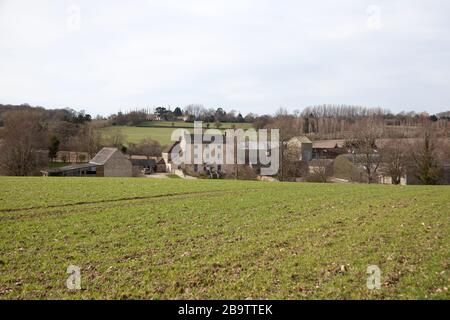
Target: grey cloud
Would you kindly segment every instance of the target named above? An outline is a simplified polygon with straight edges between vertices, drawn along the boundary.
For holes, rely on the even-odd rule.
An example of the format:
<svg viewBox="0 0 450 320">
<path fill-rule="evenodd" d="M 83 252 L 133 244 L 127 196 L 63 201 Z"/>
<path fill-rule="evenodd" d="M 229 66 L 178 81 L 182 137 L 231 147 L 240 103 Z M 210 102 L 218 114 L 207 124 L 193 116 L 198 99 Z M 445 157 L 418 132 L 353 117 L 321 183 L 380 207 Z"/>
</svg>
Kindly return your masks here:
<svg viewBox="0 0 450 320">
<path fill-rule="evenodd" d="M 342 103 L 386 107 L 394 111 L 409 110 L 437 112 L 450 108 L 450 23 L 447 18 L 450 7 L 449 1 L 393 0 L 366 1 L 356 0 L 282 1 L 262 0 L 192 0 L 188 1 L 154 0 L 126 2 L 120 1 L 47 1 L 2 0 L 0 7 L 0 103 L 28 103 L 49 106 L 69 106 L 86 109 L 92 113 L 107 114 L 128 106 L 181 105 L 200 102 L 209 107 L 223 106 L 247 112 L 272 113 L 280 106 L 294 110 L 313 104 Z M 80 29 L 67 28 L 68 10 L 73 4 L 80 8 Z M 368 23 L 369 18 L 379 22 L 379 26 Z"/>
</svg>

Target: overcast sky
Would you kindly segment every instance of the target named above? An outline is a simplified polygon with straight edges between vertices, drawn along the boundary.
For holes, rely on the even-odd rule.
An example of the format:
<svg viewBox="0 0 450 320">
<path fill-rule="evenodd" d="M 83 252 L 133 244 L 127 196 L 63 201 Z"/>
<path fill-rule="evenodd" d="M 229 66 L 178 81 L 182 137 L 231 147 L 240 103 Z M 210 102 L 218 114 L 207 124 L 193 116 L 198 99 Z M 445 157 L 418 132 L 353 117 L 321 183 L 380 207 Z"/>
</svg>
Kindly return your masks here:
<svg viewBox="0 0 450 320">
<path fill-rule="evenodd" d="M 274 113 L 280 106 L 293 110 L 316 104 L 350 104 L 388 108 L 395 112 L 405 110 L 426 111 L 434 113 L 450 109 L 450 0 L 309 0 L 138 0 L 128 1 L 0 0 L 0 103 L 26 103 L 48 107 L 71 107 L 85 110 L 92 114 L 109 114 L 132 107 L 179 106 L 202 104 L 206 107 L 222 107 L 248 113 Z"/>
</svg>

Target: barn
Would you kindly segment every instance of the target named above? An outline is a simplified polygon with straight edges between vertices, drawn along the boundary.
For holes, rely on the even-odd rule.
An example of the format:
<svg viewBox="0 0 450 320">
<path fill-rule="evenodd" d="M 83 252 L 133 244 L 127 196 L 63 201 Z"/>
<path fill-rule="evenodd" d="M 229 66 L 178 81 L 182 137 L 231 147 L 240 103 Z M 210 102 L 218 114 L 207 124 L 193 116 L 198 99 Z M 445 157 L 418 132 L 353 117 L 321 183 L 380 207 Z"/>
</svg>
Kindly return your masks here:
<svg viewBox="0 0 450 320">
<path fill-rule="evenodd" d="M 101 177 L 132 177 L 132 164 L 130 160 L 121 152 L 116 148 L 104 148 L 88 163 L 96 165 L 96 176 Z"/>
<path fill-rule="evenodd" d="M 109 177 L 132 177 L 132 163 L 125 155 L 116 148 L 104 148 L 99 152 L 95 156 L 89 163 L 73 165 L 59 168 L 51 168 L 41 172 L 45 176 L 86 176 Z"/>
</svg>

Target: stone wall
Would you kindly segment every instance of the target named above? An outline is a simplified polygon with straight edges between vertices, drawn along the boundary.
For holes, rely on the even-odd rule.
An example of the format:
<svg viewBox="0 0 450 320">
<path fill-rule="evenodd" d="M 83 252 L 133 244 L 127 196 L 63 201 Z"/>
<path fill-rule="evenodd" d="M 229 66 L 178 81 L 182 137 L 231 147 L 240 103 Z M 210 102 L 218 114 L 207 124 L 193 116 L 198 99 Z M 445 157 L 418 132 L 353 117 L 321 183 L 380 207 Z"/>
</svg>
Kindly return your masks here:
<svg viewBox="0 0 450 320">
<path fill-rule="evenodd" d="M 120 151 L 116 151 L 107 161 L 104 166 L 104 177 L 132 177 L 133 174 L 131 161 L 127 159 L 125 155 L 123 155 Z"/>
</svg>

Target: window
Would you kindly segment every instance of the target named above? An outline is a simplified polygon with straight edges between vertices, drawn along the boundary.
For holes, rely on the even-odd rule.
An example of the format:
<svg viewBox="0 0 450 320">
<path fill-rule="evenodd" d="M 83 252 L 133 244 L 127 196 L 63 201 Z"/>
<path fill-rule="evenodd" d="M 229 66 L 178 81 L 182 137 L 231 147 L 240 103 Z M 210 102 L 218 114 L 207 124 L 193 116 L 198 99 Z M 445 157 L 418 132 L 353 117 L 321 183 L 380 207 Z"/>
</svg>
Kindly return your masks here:
<svg viewBox="0 0 450 320">
<path fill-rule="evenodd" d="M 197 174 L 198 170 L 198 166 L 196 163 L 194 166 L 194 172 L 196 172 Z"/>
</svg>

